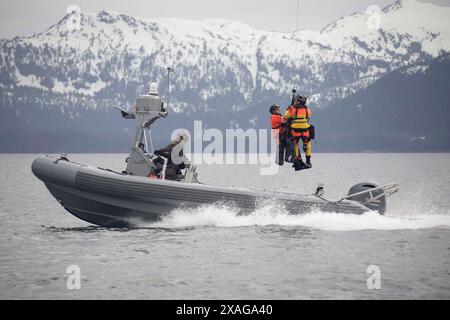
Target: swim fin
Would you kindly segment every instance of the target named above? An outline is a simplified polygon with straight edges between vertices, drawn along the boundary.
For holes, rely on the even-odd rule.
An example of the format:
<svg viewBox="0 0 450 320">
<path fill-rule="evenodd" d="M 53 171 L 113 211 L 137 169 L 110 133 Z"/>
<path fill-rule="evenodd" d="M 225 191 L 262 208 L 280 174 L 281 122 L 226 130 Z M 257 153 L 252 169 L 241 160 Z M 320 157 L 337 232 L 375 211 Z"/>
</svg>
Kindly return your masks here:
<svg viewBox="0 0 450 320">
<path fill-rule="evenodd" d="M 293 166 L 295 169 L 295 171 L 299 171 L 307 168 L 305 164 L 302 160 L 298 161 L 295 161 L 293 165 Z"/>
</svg>

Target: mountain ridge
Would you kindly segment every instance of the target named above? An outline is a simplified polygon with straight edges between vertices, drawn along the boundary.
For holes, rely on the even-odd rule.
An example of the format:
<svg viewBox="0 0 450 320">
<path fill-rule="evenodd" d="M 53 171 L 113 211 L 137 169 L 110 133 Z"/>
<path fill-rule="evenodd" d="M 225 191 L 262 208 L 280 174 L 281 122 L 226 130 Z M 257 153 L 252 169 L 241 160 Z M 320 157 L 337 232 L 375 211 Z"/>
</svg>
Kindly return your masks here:
<svg viewBox="0 0 450 320">
<path fill-rule="evenodd" d="M 347 89 L 351 92 L 359 89 L 365 85 L 361 78 L 375 79 L 384 73 L 402 66 L 403 61 L 395 56 L 392 63 L 376 70 L 367 65 L 365 70 L 359 70 L 355 64 L 364 64 L 367 57 L 380 60 L 389 56 L 389 51 L 399 49 L 396 55 L 408 55 L 408 49 L 411 49 L 411 58 L 405 63 L 413 63 L 420 59 L 427 59 L 440 55 L 439 50 L 450 51 L 450 40 L 446 31 L 441 31 L 445 34 L 439 43 L 424 50 L 420 50 L 412 39 L 407 47 L 396 48 L 392 46 L 377 54 L 383 33 L 370 41 L 365 38 L 379 32 L 365 32 L 362 37 L 356 38 L 340 31 L 342 27 L 331 29 L 326 27 L 326 32 L 318 32 L 307 30 L 297 32 L 296 40 L 298 47 L 297 52 L 292 34 L 259 30 L 239 22 L 216 19 L 204 19 L 197 21 L 174 18 L 140 19 L 124 14 L 113 14 L 104 10 L 96 14 L 81 13 L 82 30 L 71 32 L 67 30 L 66 22 L 70 15 L 66 15 L 61 21 L 36 36 L 16 39 L 38 48 L 57 51 L 57 54 L 68 54 L 64 49 L 83 51 L 91 51 L 89 57 L 111 59 L 114 50 L 120 50 L 120 54 L 126 58 L 128 53 L 134 55 L 132 64 L 142 64 L 147 56 L 158 56 L 152 61 L 159 70 L 157 80 L 162 83 L 163 64 L 182 68 L 186 66 L 191 68 L 182 73 L 194 73 L 199 71 L 203 77 L 206 73 L 205 68 L 194 69 L 203 62 L 202 53 L 206 53 L 222 63 L 221 67 L 232 66 L 239 93 L 247 104 L 251 101 L 251 96 L 260 82 L 261 89 L 268 91 L 274 90 L 280 95 L 295 86 L 307 92 L 317 104 L 325 104 L 337 97 L 345 97 Z M 82 89 L 74 87 L 70 81 L 59 81 L 51 88 L 56 94 L 69 92 L 92 96 L 101 91 L 109 82 L 105 81 L 98 81 Z M 334 64 L 348 64 L 353 79 L 341 78 L 335 83 L 325 75 L 320 75 L 321 71 Z M 9 72 L 9 76 L 23 86 L 29 86 L 46 91 L 45 79 L 31 78 L 32 72 L 23 76 Z M 199 98 L 204 101 L 211 95 L 220 94 L 219 85 L 209 82 L 202 88 L 191 88 L 200 89 Z M 356 23 L 353 15 L 337 20 L 336 24 L 349 19 L 358 26 L 365 22 L 364 12 L 359 12 Z M 112 50 L 105 56 L 100 48 L 107 46 Z M 100 80 L 100 70 L 92 70 L 92 75 Z M 118 74 L 113 80 L 118 83 L 123 79 L 123 75 Z M 139 79 L 136 68 L 129 78 Z M 190 86 L 179 79 L 174 80 L 180 80 L 182 89 Z M 176 58 L 180 55 L 186 58 L 178 63 Z M 422 57 L 414 55 L 415 51 L 421 51 Z M 391 36 L 399 43 L 405 40 Z M 418 5 L 414 0 L 406 3 Z M 182 108 L 187 105 L 180 100 Z M 191 82 L 195 83 L 196 77 L 192 77 Z M 356 26 L 351 26 L 347 29 L 353 30 Z M 176 54 L 171 51 L 175 45 Z M 318 58 L 316 62 L 312 61 L 312 57 Z M 346 41 L 351 43 L 343 47 Z M 264 68 L 258 69 L 259 63 Z M 55 42 L 62 44 L 56 47 Z M 231 62 L 234 55 L 237 59 Z M 251 84 L 247 76 L 251 76 Z M 188 63 L 194 59 L 195 63 Z"/>
<path fill-rule="evenodd" d="M 344 150 L 349 151 L 365 150 L 399 152 L 450 152 L 450 93 L 447 87 L 450 82 L 450 54 L 447 53 L 428 62 L 423 62 L 410 66 L 398 69 L 386 75 L 363 90 L 336 103 L 326 113 L 322 111 L 316 114 L 316 121 L 321 132 L 322 146 L 325 150 L 334 151 Z"/>
<path fill-rule="evenodd" d="M 57 23 L 37 35 L 0 41 L 0 109 L 4 116 L 0 121 L 0 129 L 22 127 L 39 131 L 50 127 L 56 130 L 61 128 L 91 130 L 92 119 L 110 119 L 116 133 L 130 129 L 113 117 L 112 105 L 131 106 L 136 96 L 147 92 L 148 82 L 158 82 L 161 95 L 165 98 L 167 66 L 175 67 L 171 89 L 172 113 L 191 118 L 207 119 L 215 124 L 221 121 L 229 126 L 265 128 L 267 106 L 289 100 L 291 89 L 295 87 L 301 94 L 308 95 L 312 107 L 327 110 L 337 102 L 363 90 L 384 76 L 397 69 L 428 62 L 450 50 L 450 21 L 441 17 L 450 16 L 450 9 L 412 1 L 395 2 L 381 10 L 381 29 L 367 29 L 367 14 L 363 11 L 344 17 L 325 27 L 323 32 L 302 30 L 294 34 L 260 30 L 239 22 L 219 19 L 205 19 L 194 21 L 175 18 L 141 19 L 128 15 L 101 11 L 93 14 L 81 13 L 81 30 L 68 30 L 67 22 L 73 15 L 66 15 Z"/>
</svg>

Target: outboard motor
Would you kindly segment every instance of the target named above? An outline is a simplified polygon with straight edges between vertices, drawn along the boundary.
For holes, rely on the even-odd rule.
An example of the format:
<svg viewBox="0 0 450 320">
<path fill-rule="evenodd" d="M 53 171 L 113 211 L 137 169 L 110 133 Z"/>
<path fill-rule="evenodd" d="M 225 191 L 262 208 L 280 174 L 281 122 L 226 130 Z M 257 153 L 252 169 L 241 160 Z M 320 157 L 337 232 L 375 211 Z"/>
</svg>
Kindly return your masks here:
<svg viewBox="0 0 450 320">
<path fill-rule="evenodd" d="M 382 216 L 386 211 L 386 195 L 384 189 L 380 188 L 377 184 L 373 183 L 366 182 L 364 183 L 359 183 L 350 188 L 346 199 L 355 201 L 360 203 L 372 210 L 378 211 Z M 379 188 L 374 190 L 369 192 L 369 189 Z"/>
</svg>

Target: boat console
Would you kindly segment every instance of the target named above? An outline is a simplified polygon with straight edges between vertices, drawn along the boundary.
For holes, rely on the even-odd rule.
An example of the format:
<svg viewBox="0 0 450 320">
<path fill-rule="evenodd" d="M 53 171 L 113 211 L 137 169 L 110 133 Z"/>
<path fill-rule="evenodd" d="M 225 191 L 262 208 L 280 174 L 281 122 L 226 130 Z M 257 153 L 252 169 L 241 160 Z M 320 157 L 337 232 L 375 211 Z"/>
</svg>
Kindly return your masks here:
<svg viewBox="0 0 450 320">
<path fill-rule="evenodd" d="M 115 106 L 121 113 L 123 118 L 128 119 L 135 119 L 137 123 L 135 136 L 129 156 L 126 160 L 127 166 L 124 173 L 132 175 L 164 179 L 168 159 L 154 153 L 152 141 L 150 127 L 157 119 L 168 117 L 168 106 L 165 108 L 158 92 L 158 87 L 156 83 L 151 83 L 148 94 L 137 97 L 134 106 L 129 110 Z M 183 155 L 184 173 L 178 175 L 176 180 L 185 182 L 194 183 L 198 182 L 197 177 L 196 166 L 190 163 L 191 162 Z M 185 144 L 187 139 L 184 139 L 181 144 Z M 182 145 L 177 148 L 180 149 Z"/>
</svg>

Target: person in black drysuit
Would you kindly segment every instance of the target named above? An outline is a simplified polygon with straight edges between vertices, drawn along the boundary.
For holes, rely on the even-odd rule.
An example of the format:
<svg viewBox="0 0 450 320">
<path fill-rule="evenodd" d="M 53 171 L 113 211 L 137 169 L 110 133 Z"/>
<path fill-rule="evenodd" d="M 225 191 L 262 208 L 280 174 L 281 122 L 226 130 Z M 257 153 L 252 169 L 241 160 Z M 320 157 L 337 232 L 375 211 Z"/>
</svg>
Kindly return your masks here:
<svg viewBox="0 0 450 320">
<path fill-rule="evenodd" d="M 280 112 L 280 105 L 273 104 L 269 110 L 271 115 L 270 119 L 272 131 L 272 133 L 277 144 L 277 152 L 276 161 L 281 167 L 285 162 L 290 162 L 289 157 L 289 145 L 287 137 L 286 128 L 286 122 L 284 122 L 282 116 Z"/>
<path fill-rule="evenodd" d="M 165 147 L 155 151 L 154 154 L 163 157 L 167 159 L 167 163 L 165 173 L 165 179 L 170 180 L 177 180 L 177 177 L 182 174 L 181 169 L 183 169 L 186 167 L 182 161 L 180 164 L 175 164 L 172 158 L 172 151 L 178 144 L 183 143 L 185 138 L 181 135 L 176 138 L 178 139 L 173 141 Z M 178 155 L 182 159 L 184 154 L 183 153 L 183 148 L 181 147 Z"/>
</svg>

